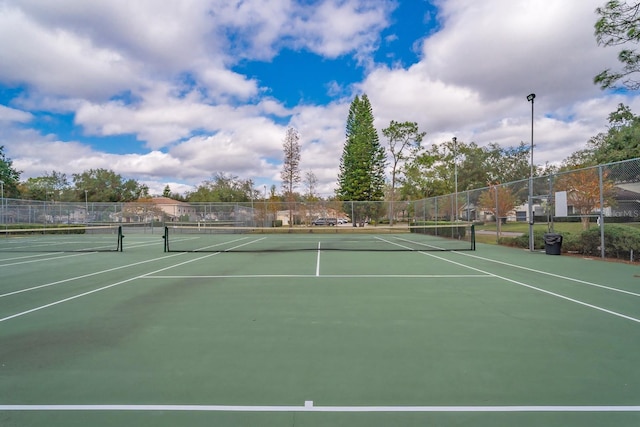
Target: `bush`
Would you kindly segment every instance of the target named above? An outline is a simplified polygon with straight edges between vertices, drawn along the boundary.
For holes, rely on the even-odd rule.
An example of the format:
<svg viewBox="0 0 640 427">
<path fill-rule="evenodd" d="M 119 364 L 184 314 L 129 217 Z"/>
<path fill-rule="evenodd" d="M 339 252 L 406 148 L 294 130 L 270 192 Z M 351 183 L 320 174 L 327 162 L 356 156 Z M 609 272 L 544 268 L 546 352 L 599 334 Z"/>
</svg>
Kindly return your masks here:
<svg viewBox="0 0 640 427">
<path fill-rule="evenodd" d="M 499 239 L 499 244 L 515 247 L 522 248 L 529 248 L 529 235 L 530 234 L 526 233 L 522 235 L 517 237 L 503 237 Z M 544 236 L 545 232 L 540 230 L 534 230 L 534 249 L 545 249 Z"/>
<path fill-rule="evenodd" d="M 606 224 L 604 228 L 605 250 L 605 257 L 628 260 L 631 256 L 631 250 L 633 250 L 636 258 L 640 256 L 640 230 L 635 228 L 609 224 Z M 562 247 L 563 252 L 577 253 L 590 256 L 600 256 L 601 252 L 600 246 L 600 227 L 594 227 L 576 234 L 572 233 L 562 233 L 563 238 Z M 522 236 L 511 238 L 503 238 L 499 239 L 499 244 L 515 247 L 524 248 L 529 248 L 529 234 L 523 234 Z M 545 232 L 536 230 L 534 233 L 534 245 L 535 249 L 545 249 L 544 236 Z"/>
<path fill-rule="evenodd" d="M 634 228 L 615 225 L 605 224 L 604 229 L 605 253 L 606 257 L 621 259 L 630 259 L 632 249 L 637 254 L 640 250 L 640 230 Z M 593 228 L 583 231 L 580 235 L 582 253 L 586 255 L 598 256 L 601 254 L 600 241 L 600 228 Z"/>
</svg>

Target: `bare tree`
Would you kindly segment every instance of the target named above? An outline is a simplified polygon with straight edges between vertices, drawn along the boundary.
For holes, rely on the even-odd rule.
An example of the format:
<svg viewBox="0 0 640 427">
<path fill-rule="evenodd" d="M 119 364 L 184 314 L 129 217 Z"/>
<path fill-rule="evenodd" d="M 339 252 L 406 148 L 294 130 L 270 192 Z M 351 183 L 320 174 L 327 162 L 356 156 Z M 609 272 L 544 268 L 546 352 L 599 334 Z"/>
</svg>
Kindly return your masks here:
<svg viewBox="0 0 640 427">
<path fill-rule="evenodd" d="M 382 129 L 383 135 L 389 140 L 389 151 L 392 157 L 391 167 L 392 166 L 391 176 L 390 201 L 391 211 L 389 217 L 390 225 L 393 225 L 395 214 L 394 210 L 395 192 L 398 171 L 400 166 L 408 159 L 414 157 L 420 148 L 420 144 L 427 132 L 420 132 L 417 123 L 413 122 L 407 122 L 401 123 L 392 120 L 388 128 Z"/>
<path fill-rule="evenodd" d="M 305 198 L 309 201 L 314 201 L 317 199 L 316 190 L 318 180 L 316 176 L 313 171 L 306 171 L 303 184 L 304 182 L 306 192 L 305 193 Z"/>
<path fill-rule="evenodd" d="M 291 127 L 287 129 L 285 138 L 283 144 L 284 157 L 283 168 L 281 172 L 282 184 L 286 199 L 289 203 L 289 226 L 293 226 L 293 214 L 294 190 L 301 181 L 300 168 L 300 135 L 295 128 Z"/>
</svg>

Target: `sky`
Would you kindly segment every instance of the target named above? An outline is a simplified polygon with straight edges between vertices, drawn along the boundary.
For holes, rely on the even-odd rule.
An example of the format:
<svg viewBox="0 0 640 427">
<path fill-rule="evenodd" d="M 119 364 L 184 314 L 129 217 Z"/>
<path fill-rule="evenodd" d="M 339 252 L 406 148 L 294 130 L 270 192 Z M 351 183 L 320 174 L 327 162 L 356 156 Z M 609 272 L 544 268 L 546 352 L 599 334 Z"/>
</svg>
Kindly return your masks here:
<svg viewBox="0 0 640 427">
<path fill-rule="evenodd" d="M 534 92 L 534 164 L 558 163 L 585 146 L 590 138 L 607 130 L 607 117 L 622 102 L 639 114 L 640 100 L 635 93 L 599 90 L 592 77 L 607 68 L 618 69 L 617 49 L 598 46 L 594 36 L 595 10 L 606 0 L 297 0 L 55 0 L 0 0 L 0 145 L 24 180 L 56 171 L 70 176 L 90 169 L 105 168 L 149 186 L 151 194 L 161 194 L 167 184 L 173 192 L 184 193 L 220 173 L 251 180 L 258 191 L 275 184 L 280 190 L 284 135 L 289 126 L 300 131 L 302 175 L 312 171 L 318 181 L 316 191 L 324 197 L 335 194 L 349 106 L 355 95 L 368 94 L 382 145 L 388 144 L 381 132 L 392 120 L 416 122 L 425 133 L 425 146 L 452 140 L 513 147 L 531 141 L 531 105 L 526 96 Z"/>
</svg>

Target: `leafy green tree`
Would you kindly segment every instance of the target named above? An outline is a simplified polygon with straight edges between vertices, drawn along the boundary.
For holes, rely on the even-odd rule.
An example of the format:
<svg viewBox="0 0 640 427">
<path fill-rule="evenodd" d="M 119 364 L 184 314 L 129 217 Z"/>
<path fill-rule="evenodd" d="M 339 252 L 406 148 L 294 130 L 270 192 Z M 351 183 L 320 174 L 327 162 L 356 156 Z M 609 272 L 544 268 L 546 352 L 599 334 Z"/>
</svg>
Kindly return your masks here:
<svg viewBox="0 0 640 427">
<path fill-rule="evenodd" d="M 198 186 L 195 191 L 187 194 L 186 199 L 191 202 L 249 202 L 252 198 L 252 185 L 250 180 L 242 180 L 235 176 L 219 172 L 210 180 L 205 181 Z"/>
<path fill-rule="evenodd" d="M 136 180 L 130 179 L 125 180 L 121 175 L 115 173 L 113 170 L 102 169 L 91 169 L 78 174 L 72 174 L 75 191 L 77 195 L 77 200 L 84 200 L 85 190 L 89 201 L 98 202 L 125 202 L 134 201 L 142 197 L 148 196 L 148 186 L 139 184 Z"/>
<path fill-rule="evenodd" d="M 628 107 L 619 103 L 617 110 L 609 115 L 609 130 L 605 133 L 600 133 L 589 140 L 586 147 L 573 153 L 563 161 L 563 169 L 579 167 L 584 167 L 616 162 L 640 157 L 640 117 L 634 115 Z"/>
<path fill-rule="evenodd" d="M 71 189 L 69 181 L 65 173 L 53 171 L 44 175 L 45 176 L 27 178 L 27 181 L 21 184 L 21 189 L 22 197 L 31 200 L 45 200 L 72 201 L 76 200 L 75 194 Z"/>
<path fill-rule="evenodd" d="M 167 184 L 164 189 L 162 195 L 163 197 L 167 197 L 167 198 L 171 197 L 171 190 L 169 185 Z"/>
<path fill-rule="evenodd" d="M 426 151 L 419 154 L 404 166 L 403 176 L 400 182 L 400 189 L 401 197 L 406 200 L 427 198 L 448 192 L 446 182 L 441 180 L 436 177 L 436 164 L 439 160 L 438 156 Z"/>
<path fill-rule="evenodd" d="M 487 153 L 488 157 L 486 164 L 488 172 L 488 178 L 487 182 L 508 182 L 520 180 L 528 178 L 530 174 L 530 145 L 521 142 L 517 147 L 512 147 L 502 148 L 498 143 L 491 143 L 484 149 Z M 538 175 L 537 168 L 534 164 L 534 176 Z"/>
<path fill-rule="evenodd" d="M 11 159 L 6 157 L 4 153 L 4 146 L 0 146 L 0 181 L 2 181 L 3 192 L 4 197 L 13 198 L 17 198 L 20 196 L 19 185 L 19 180 L 21 172 L 13 168 L 13 163 Z"/>
<path fill-rule="evenodd" d="M 598 44 L 605 47 L 616 46 L 628 46 L 632 44 L 637 44 L 640 40 L 640 3 L 636 2 L 627 3 L 626 1 L 612 0 L 606 2 L 604 6 L 596 9 L 596 13 L 600 16 L 595 25 L 595 34 Z M 607 69 L 598 74 L 594 79 L 594 83 L 598 85 L 603 89 L 615 88 L 617 82 L 621 82 L 623 87 L 633 90 L 640 89 L 640 81 L 636 80 L 631 76 L 640 71 L 640 56 L 635 49 L 625 47 L 618 54 L 618 59 L 622 66 L 621 71 L 613 71 Z"/>
<path fill-rule="evenodd" d="M 530 148 L 523 143 L 516 147 L 502 148 L 499 144 L 493 143 L 485 147 L 479 147 L 474 143 L 457 142 L 455 148 L 453 141 L 449 140 L 439 144 L 434 144 L 427 150 L 421 151 L 409 162 L 405 165 L 401 191 L 404 197 L 413 198 L 422 198 L 450 194 L 454 192 L 455 186 L 455 168 L 454 157 L 457 161 L 458 181 L 458 191 L 464 191 L 483 187 L 496 182 L 508 182 L 526 179 L 530 175 L 529 153 Z M 538 174 L 536 168 L 533 174 Z"/>
<path fill-rule="evenodd" d="M 413 122 L 398 122 L 391 120 L 389 127 L 382 130 L 383 134 L 388 140 L 389 152 L 391 156 L 391 174 L 390 197 L 390 211 L 389 219 L 392 226 L 395 217 L 394 204 L 396 196 L 396 187 L 398 174 L 400 173 L 405 162 L 415 157 L 421 147 L 421 143 L 427 132 L 420 132 L 417 123 Z"/>
<path fill-rule="evenodd" d="M 615 162 L 640 157 L 640 117 L 634 115 L 626 105 L 619 104 L 618 109 L 609 115 L 609 121 L 610 127 L 606 135 L 600 139 L 596 138 L 590 140 L 590 145 L 593 149 L 594 159 L 595 164 L 599 164 Z"/>
<path fill-rule="evenodd" d="M 473 142 L 468 144 L 458 141 L 458 187 L 460 191 L 470 190 L 485 187 L 490 181 L 487 171 L 492 168 L 491 161 L 486 149 L 478 146 Z"/>
</svg>

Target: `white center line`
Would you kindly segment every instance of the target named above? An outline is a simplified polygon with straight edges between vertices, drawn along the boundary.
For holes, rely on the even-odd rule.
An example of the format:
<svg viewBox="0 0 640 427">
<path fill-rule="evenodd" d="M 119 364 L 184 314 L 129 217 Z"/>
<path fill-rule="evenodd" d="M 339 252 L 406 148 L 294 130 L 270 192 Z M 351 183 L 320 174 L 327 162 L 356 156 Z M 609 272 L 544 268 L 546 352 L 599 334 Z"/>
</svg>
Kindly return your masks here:
<svg viewBox="0 0 640 427">
<path fill-rule="evenodd" d="M 317 262 L 316 265 L 316 277 L 319 277 L 320 275 L 320 265 L 321 247 L 321 242 L 318 242 Z"/>
</svg>

